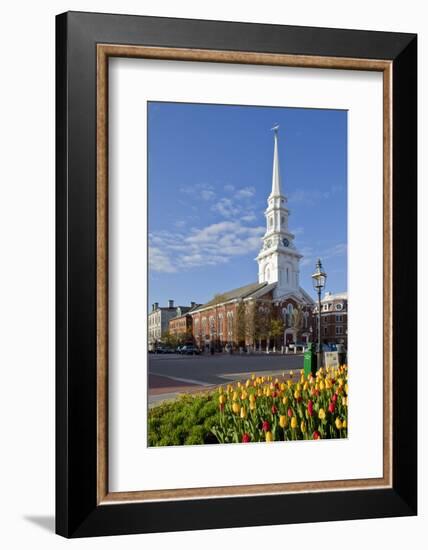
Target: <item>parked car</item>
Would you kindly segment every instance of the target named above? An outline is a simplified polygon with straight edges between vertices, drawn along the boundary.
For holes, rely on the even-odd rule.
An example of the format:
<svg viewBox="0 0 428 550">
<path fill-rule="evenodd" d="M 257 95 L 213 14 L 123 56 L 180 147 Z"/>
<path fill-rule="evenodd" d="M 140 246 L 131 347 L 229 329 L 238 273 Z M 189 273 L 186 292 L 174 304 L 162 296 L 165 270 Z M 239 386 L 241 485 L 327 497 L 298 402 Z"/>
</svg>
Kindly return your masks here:
<svg viewBox="0 0 428 550">
<path fill-rule="evenodd" d="M 180 350 L 180 354 L 189 355 L 196 355 L 200 354 L 200 349 L 192 345 L 183 345 Z"/>
</svg>

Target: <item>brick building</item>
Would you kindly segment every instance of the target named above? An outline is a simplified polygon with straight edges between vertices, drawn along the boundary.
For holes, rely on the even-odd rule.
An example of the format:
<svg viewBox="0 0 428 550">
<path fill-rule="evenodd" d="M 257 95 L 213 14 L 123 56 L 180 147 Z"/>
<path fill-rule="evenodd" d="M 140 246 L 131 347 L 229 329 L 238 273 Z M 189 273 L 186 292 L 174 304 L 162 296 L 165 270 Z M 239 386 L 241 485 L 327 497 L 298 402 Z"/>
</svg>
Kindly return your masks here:
<svg viewBox="0 0 428 550">
<path fill-rule="evenodd" d="M 344 344 L 347 349 L 348 311 L 348 301 L 346 292 L 333 294 L 327 291 L 321 301 L 321 341 L 324 343 L 329 343 Z M 318 308 L 316 305 L 315 310 L 315 315 L 318 316 Z M 318 338 L 316 325 L 315 327 L 315 337 Z"/>
<path fill-rule="evenodd" d="M 194 342 L 192 330 L 192 317 L 191 312 L 196 309 L 199 305 L 195 304 L 195 302 L 191 302 L 191 307 L 181 307 L 181 306 L 176 309 L 176 316 L 172 317 L 169 321 L 169 334 L 179 340 L 183 343 L 192 343 Z"/>
</svg>

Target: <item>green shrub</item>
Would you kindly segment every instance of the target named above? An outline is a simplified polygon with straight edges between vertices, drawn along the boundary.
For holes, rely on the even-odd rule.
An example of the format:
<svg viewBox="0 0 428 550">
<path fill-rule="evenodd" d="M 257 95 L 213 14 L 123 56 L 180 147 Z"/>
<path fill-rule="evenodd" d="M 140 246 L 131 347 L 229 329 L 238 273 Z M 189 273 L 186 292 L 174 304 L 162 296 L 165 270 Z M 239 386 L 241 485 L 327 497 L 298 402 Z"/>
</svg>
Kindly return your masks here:
<svg viewBox="0 0 428 550">
<path fill-rule="evenodd" d="M 217 439 L 213 435 L 211 428 L 218 423 L 219 418 L 217 401 L 209 394 L 199 394 L 194 396 L 190 395 L 185 395 L 174 401 L 160 404 L 149 410 L 148 421 L 148 446 L 196 445 L 210 443 L 217 443 Z"/>
</svg>

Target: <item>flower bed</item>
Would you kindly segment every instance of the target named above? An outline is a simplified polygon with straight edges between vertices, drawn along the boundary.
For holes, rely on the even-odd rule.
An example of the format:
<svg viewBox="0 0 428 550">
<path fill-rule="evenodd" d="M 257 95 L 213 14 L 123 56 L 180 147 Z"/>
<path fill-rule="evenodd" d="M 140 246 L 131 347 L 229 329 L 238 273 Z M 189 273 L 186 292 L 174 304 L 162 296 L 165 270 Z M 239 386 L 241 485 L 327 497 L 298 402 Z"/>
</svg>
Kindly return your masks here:
<svg viewBox="0 0 428 550">
<path fill-rule="evenodd" d="M 348 428 L 348 399 L 347 366 L 343 365 L 337 369 L 320 369 L 314 377 L 310 375 L 306 378 L 301 371 L 299 381 L 293 381 L 293 373 L 285 374 L 279 378 L 251 376 L 247 381 L 220 387 L 214 391 L 194 396 L 187 395 L 176 401 L 155 407 L 149 411 L 149 445 L 181 445 L 185 444 L 265 442 L 295 440 L 346 438 Z"/>
</svg>

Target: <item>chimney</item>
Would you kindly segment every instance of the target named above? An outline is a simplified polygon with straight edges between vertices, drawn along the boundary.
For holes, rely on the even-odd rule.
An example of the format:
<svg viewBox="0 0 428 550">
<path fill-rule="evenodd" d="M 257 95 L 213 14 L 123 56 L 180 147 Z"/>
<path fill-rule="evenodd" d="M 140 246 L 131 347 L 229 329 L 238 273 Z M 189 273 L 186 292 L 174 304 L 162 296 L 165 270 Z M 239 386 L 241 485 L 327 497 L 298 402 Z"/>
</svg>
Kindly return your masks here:
<svg viewBox="0 0 428 550">
<path fill-rule="evenodd" d="M 173 308 L 174 306 L 174 300 L 169 300 L 168 303 L 169 305 L 168 306 L 169 308 Z"/>
<path fill-rule="evenodd" d="M 154 309 L 157 310 L 159 306 L 159 304 L 160 303 L 156 302 L 154 304 Z"/>
<path fill-rule="evenodd" d="M 192 308 L 195 307 L 196 304 L 193 300 L 190 304 Z"/>
</svg>

